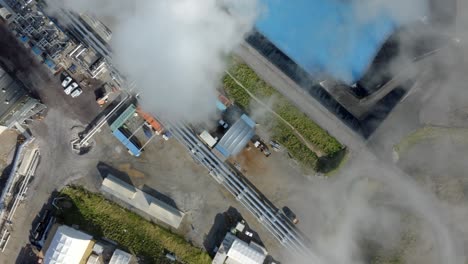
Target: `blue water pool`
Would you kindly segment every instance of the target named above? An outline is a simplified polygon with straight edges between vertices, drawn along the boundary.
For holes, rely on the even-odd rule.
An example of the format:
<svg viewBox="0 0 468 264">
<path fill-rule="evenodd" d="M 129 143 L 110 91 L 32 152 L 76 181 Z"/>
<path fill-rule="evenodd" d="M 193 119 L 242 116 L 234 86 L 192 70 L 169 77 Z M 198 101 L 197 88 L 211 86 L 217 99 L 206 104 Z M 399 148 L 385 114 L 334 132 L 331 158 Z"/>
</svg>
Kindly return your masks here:
<svg viewBox="0 0 468 264">
<path fill-rule="evenodd" d="M 261 0 L 263 11 L 256 24 L 257 30 L 265 36 L 278 48 L 305 70 L 312 74 L 325 73 L 348 83 L 358 80 L 365 72 L 381 46 L 389 36 L 400 24 L 407 23 L 409 19 L 417 19 L 427 13 L 426 8 L 413 8 L 414 16 L 406 16 L 396 17 L 395 13 L 383 8 L 374 10 L 372 17 L 366 17 L 366 11 L 356 10 L 359 6 L 353 3 L 365 0 Z M 426 0 L 411 0 L 421 2 Z"/>
</svg>

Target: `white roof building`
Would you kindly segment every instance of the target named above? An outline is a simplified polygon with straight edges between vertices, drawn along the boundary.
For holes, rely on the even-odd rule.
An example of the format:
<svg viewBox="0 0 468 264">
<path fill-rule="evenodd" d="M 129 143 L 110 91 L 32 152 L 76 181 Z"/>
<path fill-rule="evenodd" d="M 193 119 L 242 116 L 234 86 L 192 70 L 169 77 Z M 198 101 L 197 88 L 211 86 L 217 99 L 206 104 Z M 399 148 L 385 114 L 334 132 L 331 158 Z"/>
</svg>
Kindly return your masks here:
<svg viewBox="0 0 468 264">
<path fill-rule="evenodd" d="M 217 143 L 217 139 L 213 138 L 209 133 L 209 132 L 205 130 L 200 134 L 200 138 L 211 148 Z"/>
<path fill-rule="evenodd" d="M 108 194 L 128 204 L 151 217 L 177 229 L 180 225 L 185 214 L 181 211 L 174 207 L 144 192 L 121 180 L 109 174 L 103 181 L 100 189 L 102 193 Z"/>
<path fill-rule="evenodd" d="M 131 260 L 132 256 L 132 255 L 128 253 L 118 249 L 116 249 L 113 254 L 110 260 L 109 264 L 129 264 Z"/>
<path fill-rule="evenodd" d="M 240 240 L 241 239 L 236 239 L 233 243 L 227 254 L 227 259 L 225 263 L 232 264 L 263 264 L 265 260 L 266 256 L 265 252 L 259 248 L 250 245 L 245 242 Z"/>
<path fill-rule="evenodd" d="M 45 254 L 44 261 L 45 264 L 80 264 L 82 260 L 85 256 L 85 254 L 88 249 L 92 244 L 92 236 L 89 235 L 68 226 L 63 225 L 58 227 L 56 232 Z"/>
<path fill-rule="evenodd" d="M 214 264 L 262 264 L 264 263 L 268 253 L 264 248 L 257 244 L 253 242 L 247 243 L 241 240 L 235 236 L 231 233 L 227 233 L 225 237 L 212 262 Z"/>
</svg>

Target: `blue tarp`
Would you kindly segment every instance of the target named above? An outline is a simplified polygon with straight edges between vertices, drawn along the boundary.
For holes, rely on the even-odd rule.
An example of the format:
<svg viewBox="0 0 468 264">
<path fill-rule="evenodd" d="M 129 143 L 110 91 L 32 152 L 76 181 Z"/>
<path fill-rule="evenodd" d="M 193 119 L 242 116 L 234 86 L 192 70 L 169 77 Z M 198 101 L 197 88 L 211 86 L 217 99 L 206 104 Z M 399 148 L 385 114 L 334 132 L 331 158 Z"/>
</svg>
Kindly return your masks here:
<svg viewBox="0 0 468 264">
<path fill-rule="evenodd" d="M 371 17 L 363 17 L 368 15 L 366 10 L 356 10 L 358 5 L 353 5 L 357 0 L 261 0 L 262 5 L 265 9 L 256 24 L 257 30 L 265 36 L 278 48 L 305 70 L 311 74 L 324 73 L 346 82 L 351 83 L 360 78 L 365 72 L 383 43 L 394 31 L 397 26 L 410 22 L 429 13 L 424 8 L 427 4 L 426 0 L 415 0 L 409 1 L 412 9 L 406 13 L 415 12 L 414 16 L 402 15 L 397 18 L 385 9 L 380 7 Z M 416 7 L 417 3 L 422 3 Z"/>
<path fill-rule="evenodd" d="M 55 69 L 56 64 L 51 60 L 50 59 L 46 59 L 44 62 L 48 67 L 53 69 L 54 67 Z"/>
<path fill-rule="evenodd" d="M 25 36 L 21 36 L 20 39 L 21 42 L 24 43 L 28 42 L 29 41 L 29 37 Z"/>
<path fill-rule="evenodd" d="M 32 51 L 35 53 L 33 54 L 40 55 L 42 54 L 42 50 L 36 46 L 32 47 Z"/>
<path fill-rule="evenodd" d="M 223 103 L 218 100 L 216 100 L 216 105 L 217 109 L 221 111 L 225 111 L 227 108 Z"/>
<path fill-rule="evenodd" d="M 132 143 L 119 129 L 117 129 L 113 131 L 113 135 L 129 150 L 132 154 L 133 155 L 137 157 L 140 156 L 141 152 L 139 148 Z"/>
</svg>

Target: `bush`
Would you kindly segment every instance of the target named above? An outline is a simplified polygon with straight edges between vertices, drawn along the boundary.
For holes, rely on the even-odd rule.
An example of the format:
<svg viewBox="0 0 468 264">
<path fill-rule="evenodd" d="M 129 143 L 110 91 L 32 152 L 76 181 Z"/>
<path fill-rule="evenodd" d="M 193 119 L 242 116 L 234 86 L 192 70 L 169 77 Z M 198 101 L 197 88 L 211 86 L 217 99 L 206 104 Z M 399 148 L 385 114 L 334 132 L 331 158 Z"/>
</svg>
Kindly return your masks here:
<svg viewBox="0 0 468 264">
<path fill-rule="evenodd" d="M 89 192 L 80 187 L 66 187 L 61 191 L 61 195 L 69 198 L 73 204 L 72 208 L 66 210 L 63 214 L 65 224 L 70 225 L 79 225 L 80 229 L 97 237 L 105 237 L 114 241 L 134 254 L 143 257 L 150 263 L 167 263 L 164 254 L 164 249 L 174 252 L 179 259 L 187 263 L 195 263 L 206 264 L 211 263 L 210 257 L 200 249 L 192 246 L 184 240 L 184 238 L 146 220 L 140 216 L 121 207 L 113 202 L 106 199 L 101 195 Z"/>
</svg>

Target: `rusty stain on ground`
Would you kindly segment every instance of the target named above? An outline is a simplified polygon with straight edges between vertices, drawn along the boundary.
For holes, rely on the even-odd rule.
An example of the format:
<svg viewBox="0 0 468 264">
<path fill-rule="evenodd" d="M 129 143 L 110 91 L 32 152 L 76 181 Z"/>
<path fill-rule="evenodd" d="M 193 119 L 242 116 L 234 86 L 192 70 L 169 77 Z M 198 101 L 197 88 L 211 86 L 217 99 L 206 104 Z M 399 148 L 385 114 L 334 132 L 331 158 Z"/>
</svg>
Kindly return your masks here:
<svg viewBox="0 0 468 264">
<path fill-rule="evenodd" d="M 118 165 L 118 170 L 119 170 L 126 173 L 128 175 L 133 178 L 141 179 L 145 177 L 145 174 L 142 172 L 133 168 L 131 164 L 127 163 L 123 163 L 125 164 Z"/>
<path fill-rule="evenodd" d="M 236 156 L 234 158 L 232 163 L 237 162 L 240 164 L 242 170 L 246 172 L 246 174 L 253 175 L 263 175 L 268 168 L 265 163 L 266 158 L 260 150 L 256 148 L 249 142 L 248 148 L 244 148 L 242 152 Z"/>
</svg>

